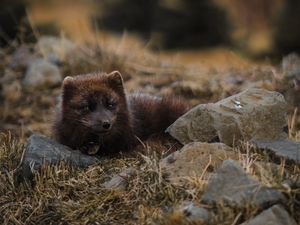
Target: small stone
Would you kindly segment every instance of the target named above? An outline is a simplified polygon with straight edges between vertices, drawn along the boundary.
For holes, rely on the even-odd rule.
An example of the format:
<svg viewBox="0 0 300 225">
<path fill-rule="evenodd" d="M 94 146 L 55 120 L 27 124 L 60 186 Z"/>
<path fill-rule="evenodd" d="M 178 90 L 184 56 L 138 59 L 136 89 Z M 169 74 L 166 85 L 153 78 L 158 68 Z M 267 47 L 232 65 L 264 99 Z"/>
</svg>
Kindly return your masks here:
<svg viewBox="0 0 300 225">
<path fill-rule="evenodd" d="M 60 85 L 62 81 L 62 77 L 58 68 L 58 67 L 43 59 L 36 59 L 31 62 L 26 72 L 25 77 L 23 81 L 24 86 L 28 88 L 36 88 L 38 89 L 48 87 L 58 86 Z"/>
<path fill-rule="evenodd" d="M 193 81 L 182 81 L 173 83 L 171 86 L 173 93 L 179 95 L 184 96 L 188 98 L 202 97 L 207 96 L 211 96 L 212 94 L 211 90 L 210 89 L 210 85 L 207 83 L 210 81 L 207 81 L 197 80 L 197 82 Z"/>
<path fill-rule="evenodd" d="M 27 46 L 21 46 L 17 48 L 13 54 L 12 57 L 10 65 L 12 69 L 17 70 L 22 70 L 26 69 L 29 64 L 32 60 L 34 56 L 33 55 L 30 51 L 30 48 Z"/>
<path fill-rule="evenodd" d="M 53 53 L 49 53 L 47 57 L 47 60 L 51 63 L 57 66 L 58 66 L 58 67 L 63 65 L 62 61 L 54 54 Z"/>
<path fill-rule="evenodd" d="M 300 142 L 296 142 L 292 140 L 286 139 L 281 139 L 277 140 L 264 141 L 260 140 L 252 140 L 251 143 L 255 145 L 257 148 L 262 149 L 268 150 L 275 154 L 277 157 L 281 157 L 290 160 L 294 161 L 296 163 L 300 164 Z"/>
<path fill-rule="evenodd" d="M 296 188 L 300 188 L 300 176 L 298 176 L 295 180 L 295 186 Z"/>
<path fill-rule="evenodd" d="M 0 83 L 3 87 L 4 86 L 8 84 L 13 82 L 18 79 L 18 76 L 16 72 L 10 69 L 5 69 L 4 72 L 4 77 L 3 75 L 0 79 Z"/>
<path fill-rule="evenodd" d="M 195 107 L 175 121 L 166 131 L 183 144 L 195 141 L 210 142 L 218 137 L 220 141 L 230 146 L 239 140 L 249 140 L 253 139 L 262 140 L 269 140 L 287 137 L 283 130 L 287 123 L 287 104 L 283 96 L 279 93 L 256 88 L 250 88 L 238 94 L 227 98 L 213 104 L 202 104 Z"/>
<path fill-rule="evenodd" d="M 262 225 L 260 224 L 267 225 L 297 225 L 296 221 L 295 221 L 283 207 L 279 205 L 275 205 L 270 208 L 264 211 L 249 221 L 242 224 L 243 225 Z"/>
<path fill-rule="evenodd" d="M 5 101 L 5 102 L 10 104 L 19 101 L 22 97 L 22 89 L 21 84 L 19 80 L 14 80 L 12 83 L 4 85 L 3 88 L 3 94 Z"/>
<path fill-rule="evenodd" d="M 233 152 L 231 148 L 221 143 L 207 143 L 195 142 L 186 145 L 180 150 L 173 153 L 161 160 L 160 164 L 163 171 L 167 176 L 168 180 L 175 185 L 180 185 L 186 183 L 186 180 L 192 177 L 202 177 L 202 179 L 206 179 L 222 164 L 223 160 L 229 159 L 230 158 L 235 160 L 238 156 Z"/>
<path fill-rule="evenodd" d="M 284 203 L 287 201 L 281 192 L 274 189 L 262 186 L 260 183 L 246 173 L 242 167 L 235 161 L 231 160 L 225 160 L 215 176 L 211 178 L 201 198 L 202 203 L 214 205 L 219 204 L 225 204 L 229 206 L 233 206 L 243 208 L 247 207 L 247 205 L 254 205 L 260 208 L 264 208 L 270 205 L 278 203 Z"/>
<path fill-rule="evenodd" d="M 235 86 L 237 85 L 241 85 L 242 84 L 246 81 L 237 75 L 233 76 L 232 74 L 232 76 L 228 76 L 225 80 L 225 82 Z"/>
<path fill-rule="evenodd" d="M 291 53 L 283 58 L 282 63 L 282 69 L 283 75 L 281 78 L 280 82 L 277 82 L 276 89 L 277 89 L 284 94 L 289 103 L 289 108 L 291 111 L 295 109 L 293 108 L 300 107 L 300 56 L 294 53 Z"/>
<path fill-rule="evenodd" d="M 50 36 L 42 36 L 44 37 L 40 37 L 36 46 L 37 51 L 39 52 L 46 58 L 53 63 L 60 65 L 63 62 L 69 57 L 73 57 L 72 54 L 73 54 L 75 49 L 76 49 L 76 45 L 72 42 L 69 40 L 65 38 L 61 38 Z"/>
<path fill-rule="evenodd" d="M 254 174 L 261 180 L 263 180 L 268 183 L 270 183 L 274 182 L 274 178 L 278 177 L 279 175 L 286 176 L 288 172 L 281 166 L 271 162 L 257 161 L 256 161 L 251 164 L 251 169 L 252 169 Z"/>
<path fill-rule="evenodd" d="M 120 174 L 116 175 L 113 177 L 108 181 L 103 184 L 105 188 L 110 189 L 114 189 L 118 190 L 123 191 L 125 190 L 128 183 L 128 179 L 137 173 L 135 169 L 130 167 L 123 170 Z"/>
<path fill-rule="evenodd" d="M 299 189 L 300 187 L 300 176 L 297 176 L 297 177 L 286 180 L 282 183 L 282 186 L 286 189 Z"/>
<path fill-rule="evenodd" d="M 213 214 L 206 209 L 198 206 L 192 202 L 184 202 L 180 208 L 179 210 L 185 215 L 188 220 L 195 222 L 208 222 L 210 221 Z"/>
<path fill-rule="evenodd" d="M 291 53 L 283 58 L 282 63 L 282 69 L 283 71 L 289 79 L 295 78 L 300 75 L 300 59 L 299 55 L 295 54 L 296 53 Z"/>
<path fill-rule="evenodd" d="M 97 163 L 98 159 L 94 157 L 86 155 L 77 150 L 73 150 L 66 146 L 60 144 L 41 135 L 34 134 L 29 137 L 21 162 L 21 165 L 18 172 L 24 177 L 30 177 L 34 171 L 39 169 L 42 165 L 47 164 L 56 164 L 63 161 L 71 165 L 84 168 Z"/>
</svg>

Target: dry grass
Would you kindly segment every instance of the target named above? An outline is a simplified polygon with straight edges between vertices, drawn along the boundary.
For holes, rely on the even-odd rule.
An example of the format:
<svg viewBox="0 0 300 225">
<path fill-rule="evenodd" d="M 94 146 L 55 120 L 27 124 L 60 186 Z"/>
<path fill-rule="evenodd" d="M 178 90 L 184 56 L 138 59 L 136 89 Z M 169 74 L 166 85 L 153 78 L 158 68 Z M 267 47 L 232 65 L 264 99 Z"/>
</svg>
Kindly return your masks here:
<svg viewBox="0 0 300 225">
<path fill-rule="evenodd" d="M 165 224 L 204 224 L 200 221 L 198 222 L 186 220 L 183 212 L 173 207 L 187 200 L 199 202 L 206 183 L 196 178 L 192 178 L 182 187 L 176 187 L 169 183 L 164 176 L 159 165 L 159 161 L 162 155 L 153 152 L 149 155 L 143 155 L 133 158 L 127 158 L 101 159 L 99 164 L 83 170 L 76 169 L 62 163 L 58 165 L 45 166 L 35 174 L 35 184 L 24 183 L 17 183 L 13 172 L 18 165 L 22 153 L 23 143 L 18 138 L 14 138 L 11 134 L 1 134 L 0 161 L 1 168 L 0 179 L 0 214 L 4 216 L 0 217 L 0 224 Z M 300 173 L 300 166 L 288 165 L 284 162 L 278 165 L 277 172 L 259 169 L 254 171 L 253 165 L 257 160 L 269 161 L 268 157 L 248 149 L 246 144 L 239 148 L 240 162 L 247 171 L 251 173 L 265 185 L 275 187 L 283 191 L 290 200 L 289 211 L 299 220 L 299 203 L 300 189 L 283 189 L 282 182 L 290 178 L 294 178 Z M 258 209 L 250 205 L 243 211 L 236 208 L 229 208 L 223 205 L 219 205 L 213 209 L 215 216 L 210 224 L 237 224 L 237 221 L 242 221 L 255 215 Z M 128 179 L 128 184 L 125 191 L 105 189 L 102 184 L 112 176 L 120 172 L 125 167 L 134 167 L 138 173 Z M 266 176 L 261 176 L 262 171 Z"/>
<path fill-rule="evenodd" d="M 154 143 L 146 144 L 141 149 L 144 155 L 140 155 L 136 157 L 122 157 L 110 159 L 104 158 L 96 165 L 84 170 L 80 170 L 64 164 L 45 166 L 35 174 L 35 183 L 20 183 L 16 182 L 15 170 L 19 164 L 26 139 L 31 133 L 38 132 L 50 136 L 51 119 L 60 91 L 60 87 L 47 88 L 39 90 L 27 90 L 22 87 L 18 89 L 20 98 L 9 98 L 10 94 L 2 96 L 4 103 L 0 108 L 1 121 L 0 148 L 0 224 L 162 224 L 166 225 L 177 224 L 204 224 L 200 221 L 196 222 L 187 220 L 182 211 L 173 207 L 187 200 L 199 202 L 207 182 L 199 177 L 191 177 L 183 187 L 174 187 L 164 176 L 159 165 L 159 161 L 163 156 L 159 151 L 168 149 Z M 123 74 L 128 92 L 135 90 L 141 90 L 151 93 L 173 93 L 184 95 L 187 100 L 195 104 L 215 101 L 239 91 L 246 86 L 235 84 L 229 84 L 225 82 L 228 74 L 235 74 L 244 81 L 256 82 L 260 86 L 275 90 L 283 79 L 279 69 L 275 67 L 241 68 L 234 68 L 222 72 L 208 69 L 206 73 L 200 73 L 197 69 L 164 61 L 154 55 L 135 49 L 129 52 L 102 47 L 106 45 L 81 45 L 72 53 L 73 57 L 66 57 L 61 70 L 64 75 L 72 75 L 99 70 L 106 71 L 119 70 Z M 276 161 L 277 165 L 275 171 L 271 168 L 254 167 L 255 161 L 272 162 L 273 158 L 263 152 L 258 151 L 243 142 L 236 150 L 240 157 L 240 162 L 243 167 L 265 185 L 277 188 L 283 191 L 290 200 L 289 210 L 299 223 L 300 219 L 299 208 L 300 190 L 283 187 L 282 183 L 288 179 L 295 179 L 300 172 L 300 167 L 290 162 Z M 250 206 L 245 210 L 233 209 L 220 205 L 212 209 L 216 215 L 210 224 L 237 224 L 255 215 L 258 210 Z M 127 187 L 125 191 L 112 190 L 105 189 L 102 184 L 115 174 L 119 173 L 125 167 L 134 167 L 138 173 L 129 178 Z M 289 123 L 290 133 L 290 138 L 300 141 L 300 116 L 298 110 L 291 110 Z M 5 72 L 9 67 L 12 53 L 14 49 L 5 49 L 0 70 Z M 10 86 L 14 82 L 21 83 L 25 70 L 10 70 L 12 79 L 4 84 Z M 183 79 L 195 83 L 197 90 L 188 87 L 180 86 Z M 5 73 L 0 73 L 0 79 L 3 79 Z M 8 133 L 9 129 L 13 134 Z M 274 75 L 274 71 L 279 74 Z"/>
<path fill-rule="evenodd" d="M 1 176 L 0 199 L 0 214 L 4 216 L 0 219 L 0 224 L 49 224 L 47 223 L 62 224 L 150 224 L 156 219 L 162 218 L 163 210 L 188 196 L 184 189 L 176 188 L 166 181 L 163 177 L 158 164 L 159 160 L 157 154 L 135 158 L 104 159 L 98 164 L 83 171 L 66 165 L 62 163 L 58 165 L 50 166 L 44 166 L 40 171 L 35 174 L 35 185 L 24 183 L 19 184 L 15 182 L 14 170 L 17 166 L 21 156 L 22 144 L 16 139 L 9 134 L 5 135 L 3 133 L 1 140 L 3 144 L 0 149 Z M 130 178 L 126 191 L 110 190 L 105 189 L 102 185 L 110 176 L 118 172 L 125 167 L 132 167 L 137 169 L 137 174 L 132 178 Z"/>
</svg>

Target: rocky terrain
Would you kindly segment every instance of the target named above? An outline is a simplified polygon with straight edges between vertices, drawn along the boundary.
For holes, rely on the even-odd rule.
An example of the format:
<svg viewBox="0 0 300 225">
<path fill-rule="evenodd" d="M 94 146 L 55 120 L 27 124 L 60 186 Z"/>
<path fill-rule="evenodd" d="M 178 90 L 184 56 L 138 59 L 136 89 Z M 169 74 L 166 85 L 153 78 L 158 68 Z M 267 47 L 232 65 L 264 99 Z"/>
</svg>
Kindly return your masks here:
<svg viewBox="0 0 300 225">
<path fill-rule="evenodd" d="M 76 44 L 64 37 L 39 37 L 38 43 L 11 46 L 0 51 L 0 116 L 0 224 L 192 224 L 300 224 L 300 117 L 298 109 L 300 105 L 300 57 L 295 54 L 287 55 L 279 65 L 254 64 L 248 67 L 230 67 L 221 71 L 214 67 L 203 69 L 196 66 L 180 64 L 161 59 L 153 53 L 132 48 L 129 52 L 102 43 L 92 44 Z M 182 144 L 183 148 L 170 154 L 167 149 L 173 148 L 150 141 L 143 143 L 141 154 L 111 158 L 99 158 L 72 150 L 53 141 L 50 130 L 55 108 L 59 100 L 61 82 L 65 76 L 81 74 L 99 70 L 109 72 L 118 69 L 123 75 L 127 92 L 140 91 L 155 94 L 172 94 L 181 96 L 194 105 L 193 109 L 181 117 L 166 130 Z"/>
</svg>

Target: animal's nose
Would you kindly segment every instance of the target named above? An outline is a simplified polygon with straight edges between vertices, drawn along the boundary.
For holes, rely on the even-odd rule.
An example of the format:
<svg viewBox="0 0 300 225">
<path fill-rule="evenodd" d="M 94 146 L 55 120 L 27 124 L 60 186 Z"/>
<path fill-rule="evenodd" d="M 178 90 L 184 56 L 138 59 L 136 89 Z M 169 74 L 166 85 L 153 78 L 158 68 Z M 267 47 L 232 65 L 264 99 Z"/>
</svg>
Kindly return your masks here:
<svg viewBox="0 0 300 225">
<path fill-rule="evenodd" d="M 111 126 L 110 122 L 108 121 L 103 121 L 102 126 L 104 129 L 108 130 Z"/>
</svg>

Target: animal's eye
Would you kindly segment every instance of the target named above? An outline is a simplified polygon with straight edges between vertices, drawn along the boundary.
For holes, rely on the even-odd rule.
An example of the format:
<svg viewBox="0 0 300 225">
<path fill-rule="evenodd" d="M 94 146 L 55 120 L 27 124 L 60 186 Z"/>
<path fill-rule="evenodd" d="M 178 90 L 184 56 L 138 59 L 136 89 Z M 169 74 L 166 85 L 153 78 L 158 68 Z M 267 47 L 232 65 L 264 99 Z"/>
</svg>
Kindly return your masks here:
<svg viewBox="0 0 300 225">
<path fill-rule="evenodd" d="M 88 107 L 90 111 L 94 111 L 95 110 L 97 105 L 94 101 L 90 101 L 88 105 Z"/>
<path fill-rule="evenodd" d="M 116 101 L 112 99 L 108 99 L 106 103 L 107 108 L 111 110 L 115 109 L 117 106 L 117 102 Z"/>
<path fill-rule="evenodd" d="M 89 105 L 87 104 L 83 104 L 81 105 L 80 105 L 79 109 L 81 114 L 85 114 L 89 112 L 90 110 Z"/>
</svg>

